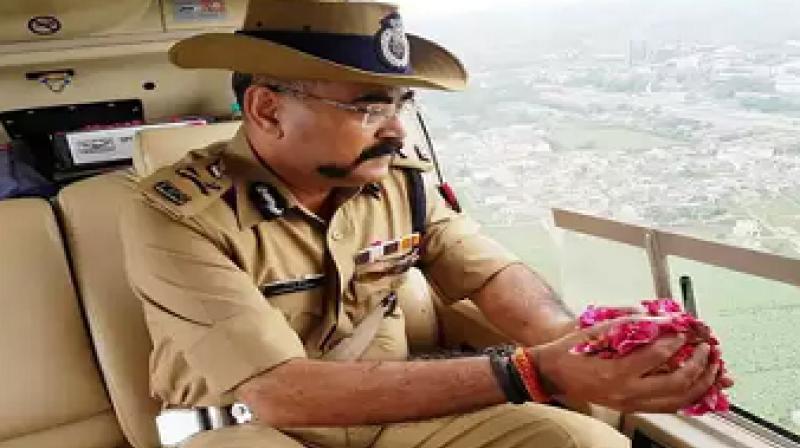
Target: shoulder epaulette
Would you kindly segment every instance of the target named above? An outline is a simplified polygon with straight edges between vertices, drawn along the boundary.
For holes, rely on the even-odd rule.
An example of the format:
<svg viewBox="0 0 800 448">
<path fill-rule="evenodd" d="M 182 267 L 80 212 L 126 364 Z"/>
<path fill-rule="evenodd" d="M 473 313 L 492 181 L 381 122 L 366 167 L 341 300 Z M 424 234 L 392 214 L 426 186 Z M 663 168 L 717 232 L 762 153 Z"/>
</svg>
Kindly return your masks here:
<svg viewBox="0 0 800 448">
<path fill-rule="evenodd" d="M 423 171 L 431 171 L 434 167 L 430 157 L 424 152 L 419 145 L 413 145 L 413 149 L 403 148 L 395 157 L 394 156 L 390 166 L 397 168 L 408 168 Z"/>
<path fill-rule="evenodd" d="M 192 152 L 177 163 L 160 169 L 150 176 L 140 181 L 139 189 L 149 200 L 153 205 L 165 211 L 177 219 L 181 219 L 197 215 L 204 210 L 231 188 L 232 184 L 231 178 L 226 174 L 223 159 L 219 152 Z"/>
<path fill-rule="evenodd" d="M 408 159 L 396 158 L 390 165 L 395 168 L 406 169 L 414 169 L 422 171 L 429 171 L 433 169 L 433 164 L 429 162 L 425 162 L 417 159 Z"/>
</svg>

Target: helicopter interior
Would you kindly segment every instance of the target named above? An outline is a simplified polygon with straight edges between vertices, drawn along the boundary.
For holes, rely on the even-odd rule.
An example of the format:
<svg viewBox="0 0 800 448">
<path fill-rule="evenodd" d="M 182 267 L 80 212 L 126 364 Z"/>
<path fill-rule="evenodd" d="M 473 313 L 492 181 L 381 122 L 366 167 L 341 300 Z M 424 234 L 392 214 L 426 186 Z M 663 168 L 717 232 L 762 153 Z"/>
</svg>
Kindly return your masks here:
<svg viewBox="0 0 800 448">
<path fill-rule="evenodd" d="M 0 151 L 12 153 L 35 169 L 41 182 L 53 189 L 51 195 L 0 200 L 0 356 L 0 447 L 122 447 L 151 448 L 159 446 L 154 420 L 161 405 L 150 398 L 147 366 L 151 346 L 140 305 L 127 284 L 117 226 L 120 198 L 130 193 L 137 178 L 175 161 L 189 150 L 231 138 L 239 124 L 228 71 L 179 69 L 169 63 L 166 50 L 179 39 L 210 30 L 232 32 L 243 19 L 245 0 L 83 0 L 77 1 L 17 0 L 0 2 Z M 671 415 L 622 415 L 596 406 L 575 403 L 572 407 L 613 424 L 631 438 L 634 447 L 695 448 L 776 446 L 770 441 L 734 424 L 689 419 Z M 413 347 L 479 348 L 507 341 L 466 301 L 444 308 L 433 295 L 427 303 L 418 303 L 407 318 Z M 427 144 L 418 128 L 409 138 L 416 144 Z"/>
</svg>

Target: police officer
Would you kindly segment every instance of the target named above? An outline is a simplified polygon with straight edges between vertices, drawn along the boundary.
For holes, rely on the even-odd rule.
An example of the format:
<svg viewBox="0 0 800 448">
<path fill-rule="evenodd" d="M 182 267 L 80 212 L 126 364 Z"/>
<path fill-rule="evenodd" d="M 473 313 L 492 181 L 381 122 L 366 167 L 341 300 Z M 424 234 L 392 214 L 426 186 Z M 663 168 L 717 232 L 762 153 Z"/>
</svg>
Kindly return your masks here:
<svg viewBox="0 0 800 448">
<path fill-rule="evenodd" d="M 604 423 L 548 404 L 554 394 L 624 410 L 674 411 L 701 395 L 715 379 L 717 366 L 708 364 L 706 346 L 675 373 L 647 377 L 682 345 L 680 338 L 665 339 L 622 360 L 603 360 L 570 354 L 570 348 L 593 334 L 576 330 L 573 319 L 544 282 L 503 248 L 481 234 L 471 219 L 451 209 L 419 172 L 428 166 L 402 148 L 405 135 L 399 115 L 413 100 L 412 87 L 457 91 L 465 87 L 466 73 L 458 59 L 433 42 L 405 33 L 397 8 L 385 3 L 305 0 L 251 0 L 243 29 L 235 34 L 207 34 L 188 38 L 171 48 L 170 59 L 180 67 L 226 69 L 253 75 L 241 93 L 244 123 L 234 140 L 191 153 L 182 161 L 143 180 L 122 221 L 127 268 L 133 288 L 142 301 L 154 346 L 150 367 L 152 393 L 165 404 L 165 417 L 177 416 L 175 409 L 191 410 L 204 424 L 188 433 L 183 445 L 193 447 L 347 447 L 626 447 L 629 441 Z M 409 270 L 417 265 L 446 304 L 469 297 L 493 323 L 521 345 L 516 351 L 483 357 L 409 362 L 404 306 L 419 290 L 409 286 Z"/>
</svg>

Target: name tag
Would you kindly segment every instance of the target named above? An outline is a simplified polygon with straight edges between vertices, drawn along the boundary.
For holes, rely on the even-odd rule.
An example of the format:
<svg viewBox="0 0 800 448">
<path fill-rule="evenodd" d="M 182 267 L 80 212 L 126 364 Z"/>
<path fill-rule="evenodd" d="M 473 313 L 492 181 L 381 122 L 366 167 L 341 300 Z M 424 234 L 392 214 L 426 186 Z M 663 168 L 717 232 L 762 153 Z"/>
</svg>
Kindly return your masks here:
<svg viewBox="0 0 800 448">
<path fill-rule="evenodd" d="M 282 280 L 263 285 L 260 289 L 265 298 L 275 297 L 281 295 L 305 291 L 321 287 L 325 282 L 325 276 L 321 274 L 317 275 L 310 275 L 298 279 Z"/>
</svg>

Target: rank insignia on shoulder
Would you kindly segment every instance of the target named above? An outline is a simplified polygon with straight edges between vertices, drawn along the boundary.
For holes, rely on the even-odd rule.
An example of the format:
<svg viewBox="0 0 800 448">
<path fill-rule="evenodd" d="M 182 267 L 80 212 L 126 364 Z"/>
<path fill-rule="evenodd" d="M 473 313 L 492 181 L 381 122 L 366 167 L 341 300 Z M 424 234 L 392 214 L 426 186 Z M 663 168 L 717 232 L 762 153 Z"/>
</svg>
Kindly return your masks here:
<svg viewBox="0 0 800 448">
<path fill-rule="evenodd" d="M 428 171 L 433 168 L 432 159 L 426 150 L 425 150 L 418 144 L 414 144 L 412 150 L 408 145 L 397 152 L 397 157 L 393 158 L 391 165 L 397 168 L 407 168 L 416 169 L 422 171 Z"/>
<path fill-rule="evenodd" d="M 425 162 L 430 162 L 431 158 L 427 150 L 422 147 L 422 146 L 418 144 L 414 144 L 414 149 L 419 159 Z"/>
<path fill-rule="evenodd" d="M 182 177 L 192 182 L 200 191 L 204 195 L 209 195 L 212 190 L 220 190 L 221 186 L 215 182 L 211 182 L 201 178 L 200 173 L 192 166 L 188 166 L 184 167 L 176 168 L 175 172 L 178 176 Z"/>
<path fill-rule="evenodd" d="M 189 153 L 185 158 L 173 165 L 166 166 L 140 181 L 137 189 L 149 199 L 151 204 L 165 212 L 177 220 L 181 220 L 196 216 L 216 202 L 227 191 L 233 186 L 233 180 L 225 173 L 221 164 L 219 170 L 220 178 L 216 178 L 207 167 L 217 162 L 218 158 L 202 154 Z"/>
<path fill-rule="evenodd" d="M 191 196 L 190 196 L 179 189 L 171 182 L 167 181 L 160 181 L 154 184 L 155 191 L 159 193 L 163 197 L 172 203 L 178 206 L 184 205 L 191 200 Z"/>
<path fill-rule="evenodd" d="M 265 219 L 272 220 L 282 216 L 284 214 L 286 206 L 286 200 L 273 185 L 259 182 L 251 184 L 249 188 L 249 198 Z"/>
<path fill-rule="evenodd" d="M 215 161 L 208 165 L 206 169 L 211 176 L 216 179 L 222 179 L 225 171 L 223 163 L 221 159 Z"/>
</svg>

